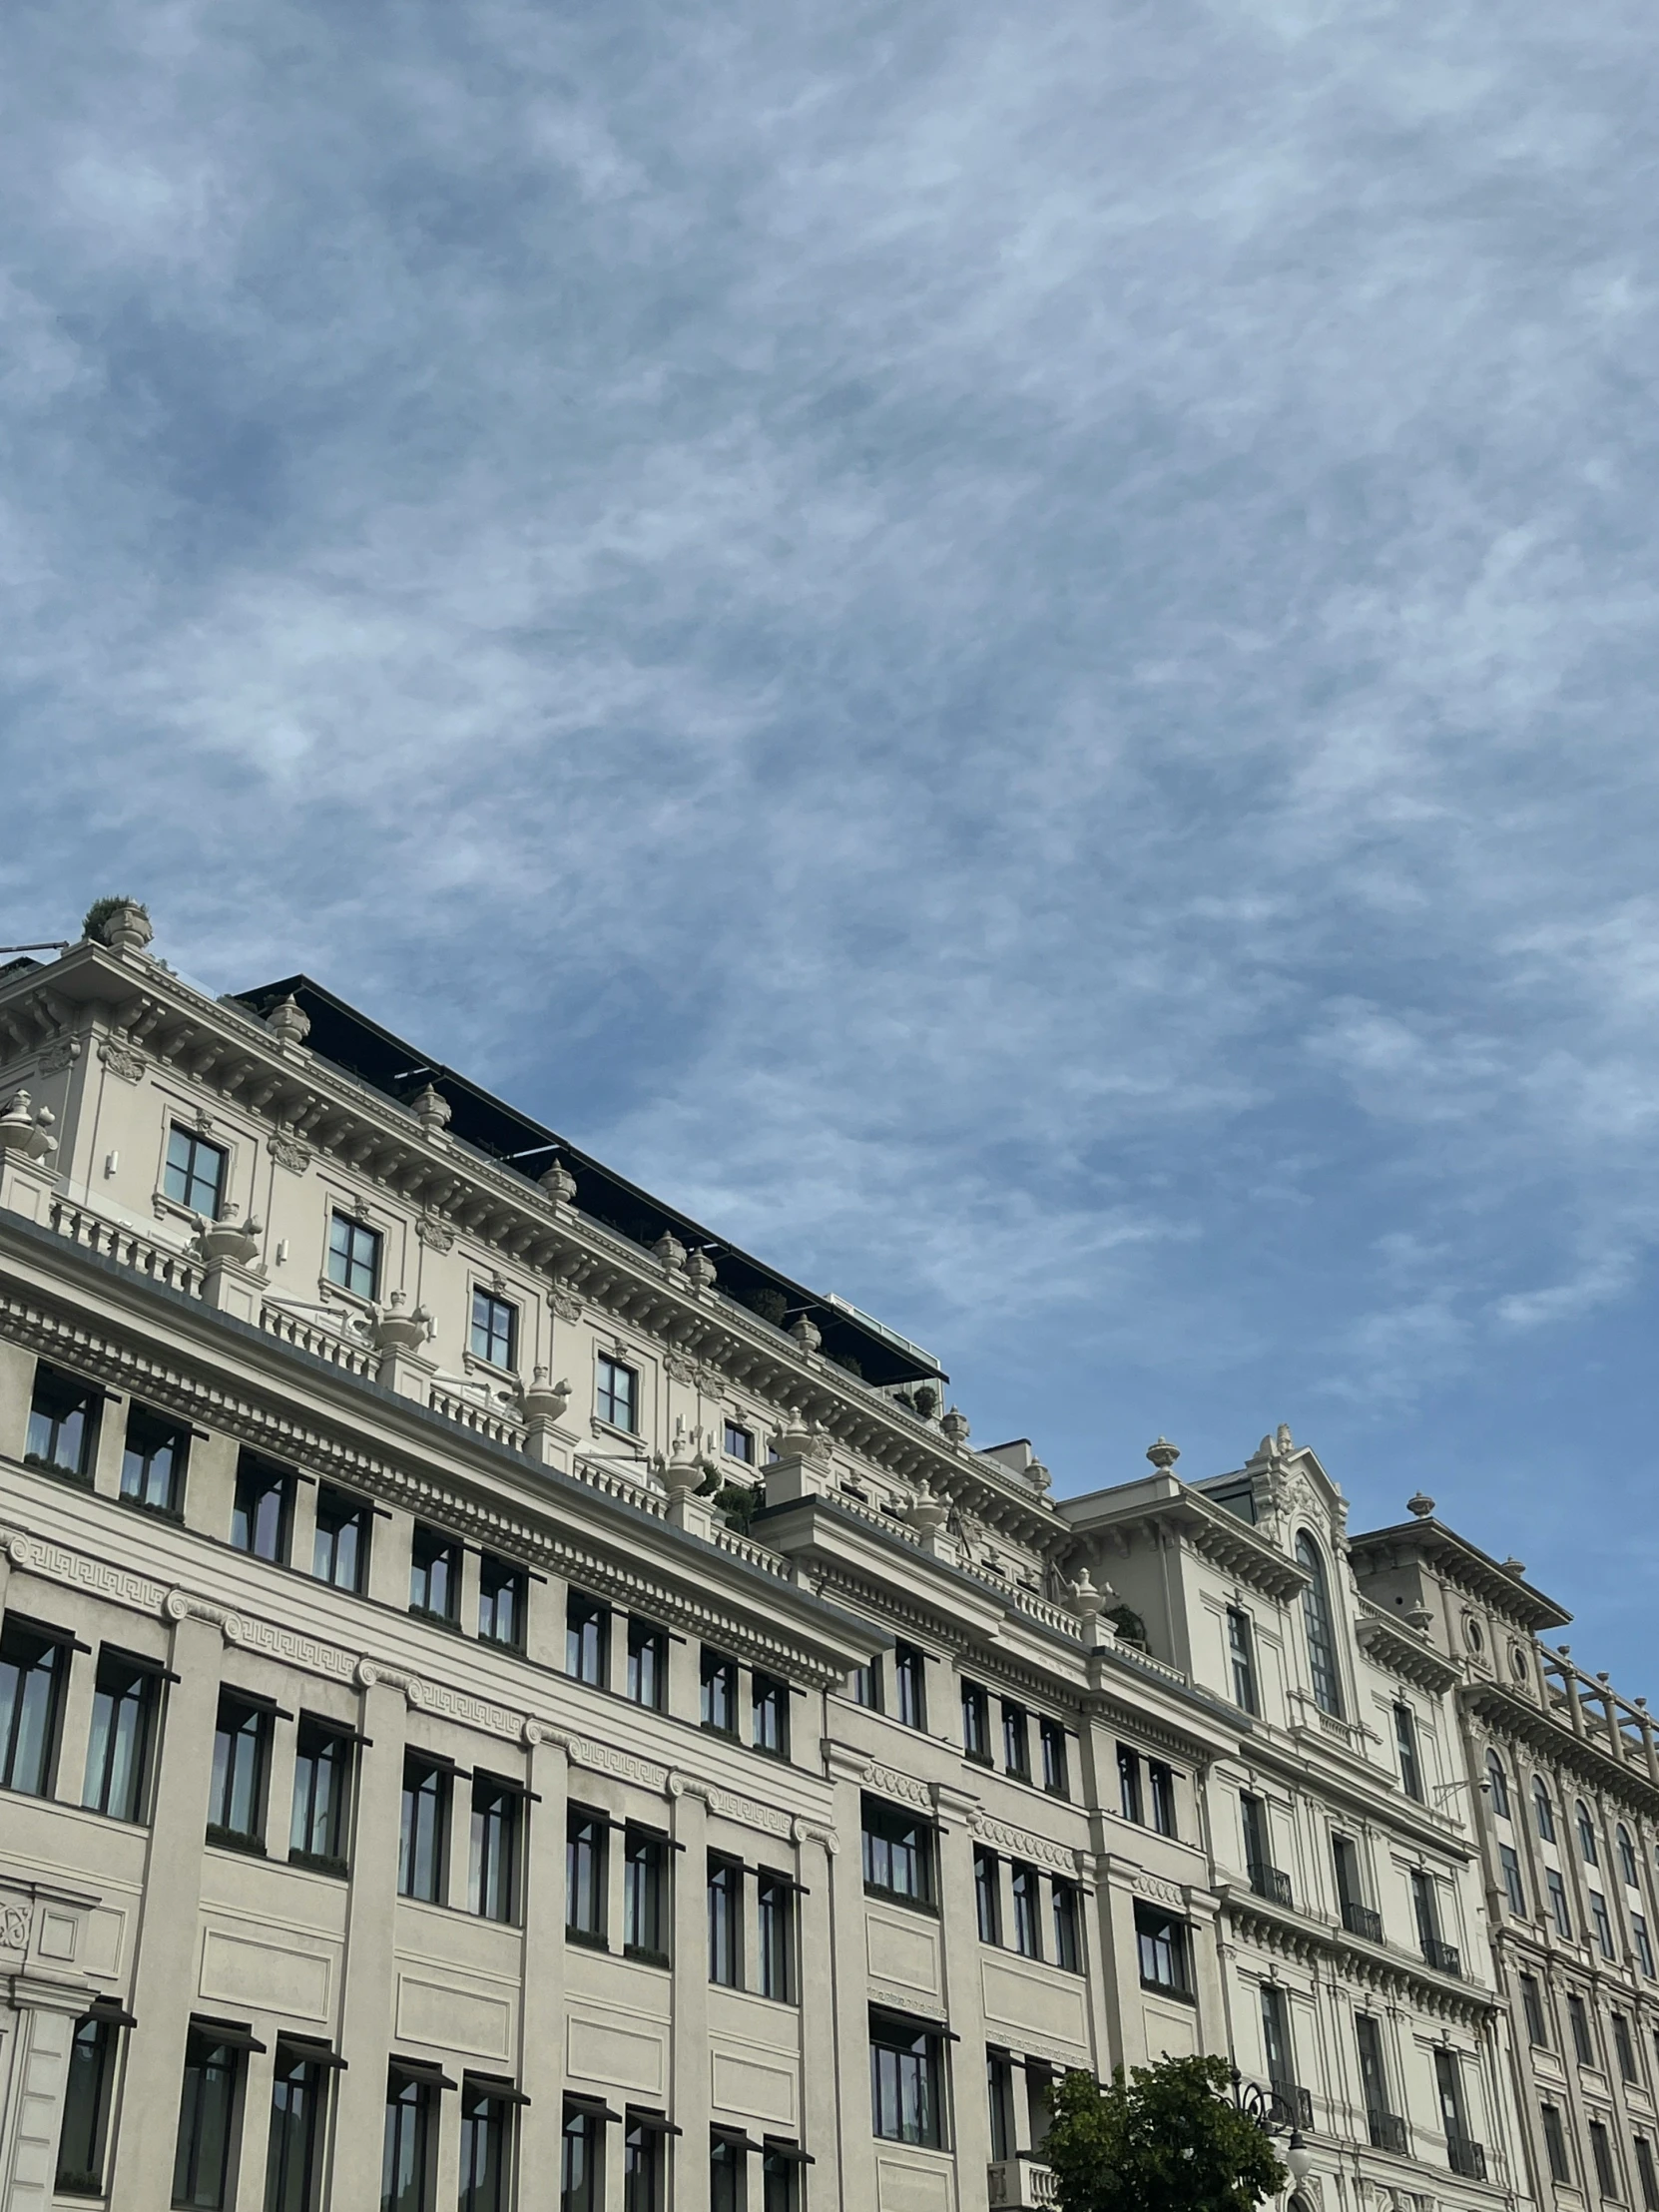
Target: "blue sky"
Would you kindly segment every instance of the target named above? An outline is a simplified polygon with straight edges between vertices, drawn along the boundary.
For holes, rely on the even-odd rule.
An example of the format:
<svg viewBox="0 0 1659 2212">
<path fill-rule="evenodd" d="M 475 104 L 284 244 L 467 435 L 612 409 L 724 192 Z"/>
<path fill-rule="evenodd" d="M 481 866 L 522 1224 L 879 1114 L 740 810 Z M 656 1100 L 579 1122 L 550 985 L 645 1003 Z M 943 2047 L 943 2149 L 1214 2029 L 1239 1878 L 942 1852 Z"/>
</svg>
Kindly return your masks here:
<svg viewBox="0 0 1659 2212">
<path fill-rule="evenodd" d="M 303 968 L 751 1247 L 937 1350 L 980 1441 L 1029 1432 L 1065 1490 L 1131 1477 L 1161 1429 L 1195 1474 L 1235 1465 L 1281 1419 L 1318 1448 L 1365 1526 L 1399 1517 L 1412 1489 L 1575 1608 L 1574 1654 L 1653 1692 L 1655 1236 L 1659 1236 L 1659 776 L 1654 727 L 1659 105 L 1650 7 L 1142 0 L 556 7 L 513 0 L 12 2 L 1 100 L 0 939 L 69 934 L 92 894 L 124 887 L 150 900 L 167 956 L 221 990 Z"/>
</svg>

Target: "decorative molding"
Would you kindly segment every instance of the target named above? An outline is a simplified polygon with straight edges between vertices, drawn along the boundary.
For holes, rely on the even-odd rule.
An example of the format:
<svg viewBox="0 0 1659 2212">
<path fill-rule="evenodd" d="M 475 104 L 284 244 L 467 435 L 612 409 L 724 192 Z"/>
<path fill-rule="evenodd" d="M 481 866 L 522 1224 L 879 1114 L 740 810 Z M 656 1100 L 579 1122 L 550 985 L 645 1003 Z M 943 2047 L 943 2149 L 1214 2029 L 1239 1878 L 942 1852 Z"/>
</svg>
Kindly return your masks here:
<svg viewBox="0 0 1659 2212">
<path fill-rule="evenodd" d="M 79 1040 L 71 1038 L 62 1040 L 45 1051 L 38 1062 L 39 1072 L 43 1074 L 57 1073 L 71 1067 L 81 1055 L 82 1048 Z"/>
<path fill-rule="evenodd" d="M 1136 1871 L 1132 1884 L 1135 1894 L 1179 1912 L 1185 1912 L 1187 1904 L 1186 1896 L 1180 1886 L 1142 1871 Z"/>
<path fill-rule="evenodd" d="M 161 1614 L 168 1594 L 167 1585 L 110 1562 L 97 1560 L 63 1546 L 19 1531 L 3 1538 L 5 1552 L 13 1565 L 153 1614 Z"/>
<path fill-rule="evenodd" d="M 684 1352 L 675 1350 L 669 1352 L 664 1359 L 665 1372 L 671 1380 L 682 1384 L 699 1383 L 701 1372 L 698 1363 Z"/>
<path fill-rule="evenodd" d="M 792 1837 L 794 1824 L 791 1815 L 784 1809 L 765 1805 L 694 1777 L 686 1777 L 683 1794 L 700 1797 L 714 1815 L 787 1840 Z"/>
<path fill-rule="evenodd" d="M 440 1255 L 449 1253 L 455 1242 L 455 1233 L 452 1227 L 440 1217 L 428 1211 L 418 1215 L 415 1224 L 415 1235 L 422 1246 Z"/>
<path fill-rule="evenodd" d="M 571 1325 L 581 1322 L 585 1309 L 583 1300 L 573 1292 L 556 1287 L 548 1293 L 548 1303 L 555 1317 Z"/>
<path fill-rule="evenodd" d="M 7 1903 L 0 1907 L 0 1947 L 28 1951 L 32 1931 L 32 1908 L 26 1903 Z"/>
<path fill-rule="evenodd" d="M 1032 1833 L 1014 1828 L 991 1818 L 977 1807 L 968 1814 L 968 1824 L 973 1833 L 1010 1856 L 1039 1863 L 1071 1878 L 1086 1871 L 1088 1855 Z"/>
<path fill-rule="evenodd" d="M 236 1647 L 257 1650 L 280 1662 L 343 1681 L 350 1681 L 356 1662 L 351 1654 L 331 1647 L 310 1636 L 235 1612 L 227 1612 L 222 1625 L 226 1642 Z"/>
<path fill-rule="evenodd" d="M 436 1713 L 493 1735 L 514 1738 L 521 1736 L 524 1716 L 417 1676 L 407 1675 L 403 1683 L 406 1700 L 411 1710 Z"/>
<path fill-rule="evenodd" d="M 626 1751 L 547 1725 L 544 1740 L 563 1745 L 571 1762 L 581 1768 L 632 1783 L 657 1795 L 670 1795 L 670 1770 Z"/>
<path fill-rule="evenodd" d="M 814 1826 L 798 1815 L 793 1824 L 793 1840 L 799 1846 L 817 1845 L 823 1848 L 830 1857 L 833 1858 L 839 1850 L 839 1838 L 831 1831 Z"/>
<path fill-rule="evenodd" d="M 141 1083 L 150 1063 L 146 1055 L 136 1047 L 118 1038 L 112 1036 L 101 1042 L 97 1049 L 97 1056 L 113 1075 L 128 1083 L 136 1085 Z"/>
<path fill-rule="evenodd" d="M 303 1174 L 309 1167 L 314 1156 L 312 1149 L 289 1131 L 279 1128 L 267 1138 L 267 1149 L 277 1165 L 292 1173 Z"/>
<path fill-rule="evenodd" d="M 935 1800 L 927 1782 L 871 1762 L 865 1770 L 865 1786 L 876 1794 L 896 1801 L 913 1805 L 931 1814 L 935 1809 Z"/>
</svg>

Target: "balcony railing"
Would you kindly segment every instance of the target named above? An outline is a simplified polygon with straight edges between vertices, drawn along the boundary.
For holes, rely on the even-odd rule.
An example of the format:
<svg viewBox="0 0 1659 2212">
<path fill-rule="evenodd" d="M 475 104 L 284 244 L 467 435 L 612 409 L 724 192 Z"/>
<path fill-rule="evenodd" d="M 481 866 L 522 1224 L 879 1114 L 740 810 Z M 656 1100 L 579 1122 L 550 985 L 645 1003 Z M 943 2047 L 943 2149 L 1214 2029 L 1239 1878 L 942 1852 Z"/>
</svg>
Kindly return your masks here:
<svg viewBox="0 0 1659 2212">
<path fill-rule="evenodd" d="M 1400 2116 L 1373 2108 L 1368 2114 L 1370 2137 L 1373 2147 L 1403 2156 L 1408 2155 L 1408 2142 L 1405 2123 Z"/>
<path fill-rule="evenodd" d="M 1255 1894 L 1285 1907 L 1292 1907 L 1294 1902 L 1290 1876 L 1282 1870 L 1260 1863 L 1252 1863 L 1248 1870 L 1251 1889 Z"/>
<path fill-rule="evenodd" d="M 1464 2178 L 1483 2181 L 1487 2178 L 1484 2149 L 1481 2143 L 1460 2135 L 1448 2135 L 1446 2140 L 1449 2166 L 1453 2172 Z"/>
<path fill-rule="evenodd" d="M 1343 1926 L 1348 1932 L 1377 1943 L 1382 1941 L 1382 1926 L 1381 1914 L 1372 1908 L 1353 1902 L 1345 1902 L 1342 1909 Z"/>
<path fill-rule="evenodd" d="M 1306 2088 L 1289 2080 L 1272 2083 L 1269 2093 L 1270 2114 L 1275 2123 L 1309 2132 L 1313 2131 L 1313 2108 L 1311 2092 Z"/>
<path fill-rule="evenodd" d="M 1058 2186 L 1051 2169 L 1037 2158 L 1025 2155 L 992 2162 L 988 2168 L 987 2202 L 992 2212 L 1027 2212 L 1027 2208 L 1057 2207 L 1059 2203 Z"/>
<path fill-rule="evenodd" d="M 1442 1973 L 1457 1977 L 1461 1976 L 1460 1954 L 1457 1947 L 1435 1936 L 1424 1936 L 1421 1940 L 1422 1953 L 1427 1963 Z"/>
</svg>

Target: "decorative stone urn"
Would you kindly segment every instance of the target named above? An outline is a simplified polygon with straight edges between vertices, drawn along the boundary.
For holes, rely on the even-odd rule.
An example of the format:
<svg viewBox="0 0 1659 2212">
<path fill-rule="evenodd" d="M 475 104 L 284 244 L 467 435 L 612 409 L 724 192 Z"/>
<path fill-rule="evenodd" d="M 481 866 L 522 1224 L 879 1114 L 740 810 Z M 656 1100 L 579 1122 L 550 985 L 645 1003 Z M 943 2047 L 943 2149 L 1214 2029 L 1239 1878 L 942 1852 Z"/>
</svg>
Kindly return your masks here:
<svg viewBox="0 0 1659 2212">
<path fill-rule="evenodd" d="M 1109 1584 L 1103 1588 L 1096 1587 L 1085 1565 L 1069 1587 L 1066 1602 L 1070 1610 L 1077 1615 L 1083 1629 L 1083 1641 L 1086 1647 L 1116 1640 L 1116 1627 L 1106 1616 L 1108 1608 L 1117 1603 L 1117 1594 Z"/>
<path fill-rule="evenodd" d="M 570 1400 L 571 1387 L 567 1379 L 553 1384 L 548 1382 L 549 1371 L 543 1367 L 536 1367 L 531 1384 L 522 1392 L 522 1416 L 531 1427 L 555 1425 L 563 1416 Z"/>
<path fill-rule="evenodd" d="M 691 1285 L 700 1292 L 714 1287 L 718 1272 L 715 1264 L 701 1248 L 689 1253 L 686 1263 L 685 1272 Z"/>
<path fill-rule="evenodd" d="M 577 1190 L 576 1180 L 560 1159 L 556 1158 L 537 1181 L 555 1207 L 572 1204 Z"/>
<path fill-rule="evenodd" d="M 830 1456 L 831 1447 L 828 1436 L 818 1425 L 807 1420 L 798 1412 L 792 1412 L 786 1425 L 774 1433 L 772 1443 L 779 1461 L 800 1458 L 823 1461 Z"/>
<path fill-rule="evenodd" d="M 290 993 L 265 1016 L 267 1025 L 276 1035 L 279 1045 L 284 1051 L 301 1047 L 310 1030 L 311 1023 Z"/>
<path fill-rule="evenodd" d="M 653 1246 L 652 1250 L 668 1274 L 679 1274 L 685 1271 L 687 1263 L 687 1248 L 671 1230 L 666 1230 Z"/>
<path fill-rule="evenodd" d="M 1147 1448 L 1145 1455 L 1148 1460 L 1160 1474 L 1169 1473 L 1181 1455 L 1179 1448 L 1160 1435 L 1154 1444 Z"/>
<path fill-rule="evenodd" d="M 936 1538 L 943 1529 L 949 1517 L 949 1505 L 924 1485 L 905 1508 L 904 1517 L 908 1524 L 917 1530 L 925 1540 Z"/>
<path fill-rule="evenodd" d="M 939 1425 L 943 1433 L 952 1444 L 964 1444 L 970 1433 L 970 1423 L 957 1407 L 951 1405 L 941 1417 Z"/>
<path fill-rule="evenodd" d="M 220 1219 L 211 1222 L 201 1215 L 196 1216 L 196 1245 L 208 1267 L 213 1268 L 228 1264 L 244 1268 L 251 1268 L 259 1255 L 262 1224 L 252 1216 L 245 1224 L 239 1220 L 240 1208 L 235 1202 L 228 1202 Z"/>
<path fill-rule="evenodd" d="M 51 1158 L 57 1151 L 57 1140 L 50 1134 L 55 1118 L 48 1108 L 33 1109 L 30 1093 L 19 1090 L 0 1114 L 0 1153 L 14 1154 L 33 1162 L 42 1162 Z"/>
<path fill-rule="evenodd" d="M 148 914 L 142 904 L 131 900 L 122 900 L 99 924 L 100 933 L 105 943 L 118 952 L 125 954 L 141 953 L 152 940 L 154 933 Z"/>
<path fill-rule="evenodd" d="M 375 1305 L 369 1331 L 369 1339 L 375 1350 L 414 1353 L 427 1342 L 431 1318 L 421 1306 L 406 1312 L 406 1294 L 399 1290 L 391 1293 L 385 1305 Z"/>
<path fill-rule="evenodd" d="M 804 1353 L 813 1354 L 819 1351 L 823 1342 L 822 1333 L 809 1315 L 803 1314 L 788 1332 Z"/>
<path fill-rule="evenodd" d="M 452 1118 L 452 1107 L 429 1083 L 412 1102 L 412 1110 L 420 1121 L 423 1135 L 430 1141 L 439 1139 Z"/>
</svg>

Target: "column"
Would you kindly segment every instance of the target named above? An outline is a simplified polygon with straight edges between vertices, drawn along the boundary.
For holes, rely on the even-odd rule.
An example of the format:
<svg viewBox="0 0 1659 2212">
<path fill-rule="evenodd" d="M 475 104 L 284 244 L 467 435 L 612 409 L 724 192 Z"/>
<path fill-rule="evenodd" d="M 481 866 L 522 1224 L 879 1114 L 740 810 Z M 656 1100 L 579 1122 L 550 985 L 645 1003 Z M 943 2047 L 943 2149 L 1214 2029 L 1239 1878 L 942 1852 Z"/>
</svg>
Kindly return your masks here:
<svg viewBox="0 0 1659 2212">
<path fill-rule="evenodd" d="M 800 1848 L 797 1874 L 807 1893 L 800 1897 L 800 1988 L 802 2051 L 803 2141 L 817 2161 L 809 2176 L 815 2201 L 835 2207 L 843 2203 L 837 2120 L 840 2103 L 837 2051 L 841 1975 L 859 1985 L 858 1960 L 847 1961 L 837 1941 L 835 1882 L 837 1839 L 816 1829 L 807 1835 Z"/>
<path fill-rule="evenodd" d="M 531 2182 L 550 2204 L 560 2160 L 565 2053 L 565 1980 L 564 1898 L 568 1759 L 563 1744 L 545 1740 L 538 1724 L 530 1724 L 529 1785 L 541 1801 L 526 1806 L 523 1971 L 518 2068 L 519 2086 L 533 2101 L 517 2110 L 519 2201 L 527 2206 L 536 2200 Z"/>
<path fill-rule="evenodd" d="M 961 2041 L 946 2047 L 951 2077 L 951 2127 L 946 2139 L 953 2143 L 958 2164 L 957 2187 L 961 2204 L 975 2204 L 984 2187 L 991 2154 L 988 2101 L 985 2090 L 985 2029 L 973 1858 L 974 1835 L 968 1824 L 968 1810 L 975 1801 L 969 1794 L 935 1783 L 933 1788 L 938 1824 L 941 1985 L 941 2009 Z M 1028 2127 L 1024 2097 L 1016 2098 L 1016 2127 Z M 1019 2137 L 1021 2147 L 1029 2147 L 1028 2135 Z"/>
<path fill-rule="evenodd" d="M 682 2176 L 675 2199 L 693 2207 L 706 2200 L 712 2097 L 712 2073 L 709 2040 L 707 1901 L 707 1808 L 704 1800 L 682 1789 L 672 1802 L 672 1837 L 685 1849 L 675 1857 L 671 2074 L 673 2119 L 685 2131 L 674 2147 L 675 2159 L 689 2166 L 690 2183 Z M 612 2128 L 607 2199 L 613 2211 L 620 2206 L 621 2143 Z"/>
<path fill-rule="evenodd" d="M 871 2122 L 868 2010 L 868 1943 L 862 1870 L 860 1782 L 863 1761 L 845 1760 L 831 1751 L 830 1765 L 834 1782 L 834 1829 L 846 1846 L 830 1860 L 837 1956 L 843 1965 L 833 1992 L 839 2062 L 835 2086 L 841 2194 L 836 2203 L 847 2208 L 872 2206 L 877 2202 L 874 2145 Z"/>
<path fill-rule="evenodd" d="M 0 2140 L 0 2205 L 4 2212 L 46 2212 L 53 2199 L 70 2050 L 76 2024 L 90 1998 L 85 1990 L 23 1973 L 12 1978 L 10 1994 L 14 2042 L 4 2107 L 4 2133 Z"/>
<path fill-rule="evenodd" d="M 223 1433 L 191 1436 L 183 1507 L 187 1527 L 223 1541 L 229 1536 L 240 1447 L 236 1438 Z"/>
<path fill-rule="evenodd" d="M 111 1392 L 104 1395 L 99 1405 L 92 1471 L 94 1492 L 102 1497 L 113 1498 L 119 1495 L 129 1406 L 128 1400 L 118 1393 Z"/>
<path fill-rule="evenodd" d="M 352 2212 L 378 2203 L 385 2105 L 387 2056 L 394 2040 L 396 1897 L 406 1706 L 403 1688 L 376 1680 L 370 1667 L 361 1703 L 359 1728 L 372 1741 L 360 1753 L 352 1868 L 343 1953 L 338 2049 L 348 2068 L 337 2076 L 332 2185 L 326 2201 L 333 2212 Z"/>
</svg>

